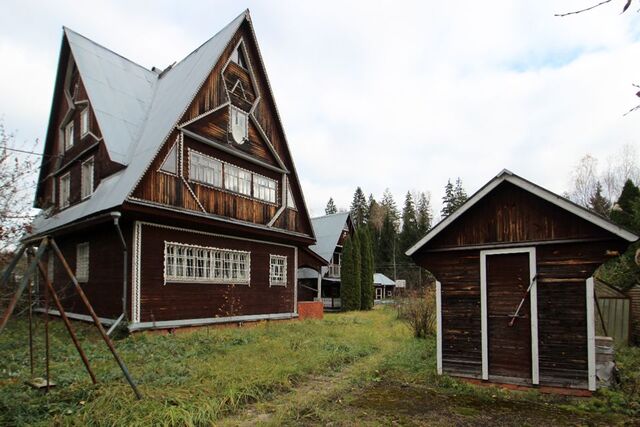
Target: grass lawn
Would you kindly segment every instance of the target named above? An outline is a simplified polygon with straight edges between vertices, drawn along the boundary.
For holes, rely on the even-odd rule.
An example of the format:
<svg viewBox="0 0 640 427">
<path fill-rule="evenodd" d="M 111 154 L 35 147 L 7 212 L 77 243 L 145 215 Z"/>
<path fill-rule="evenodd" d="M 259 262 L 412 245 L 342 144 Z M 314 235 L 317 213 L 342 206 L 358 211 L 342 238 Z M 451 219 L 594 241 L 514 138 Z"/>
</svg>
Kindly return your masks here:
<svg viewBox="0 0 640 427">
<path fill-rule="evenodd" d="M 174 335 L 137 334 L 115 343 L 145 397 L 137 402 L 110 354 L 91 325 L 74 323 L 99 381 L 98 385 L 92 385 L 60 321 L 52 322 L 52 379 L 58 385 L 48 394 L 29 388 L 23 383 L 29 376 L 26 320 L 13 320 L 0 336 L 0 425 L 218 425 L 306 425 L 403 424 L 415 425 L 546 424 L 620 424 L 633 422 L 640 414 L 640 353 L 637 348 L 620 352 L 624 390 L 601 391 L 592 399 L 579 399 L 475 387 L 448 377 L 435 376 L 434 339 L 416 340 L 389 308 L 363 313 L 329 314 L 321 321 L 262 324 L 251 328 L 225 329 L 205 329 Z M 36 376 L 44 376 L 43 327 L 38 324 Z"/>
</svg>

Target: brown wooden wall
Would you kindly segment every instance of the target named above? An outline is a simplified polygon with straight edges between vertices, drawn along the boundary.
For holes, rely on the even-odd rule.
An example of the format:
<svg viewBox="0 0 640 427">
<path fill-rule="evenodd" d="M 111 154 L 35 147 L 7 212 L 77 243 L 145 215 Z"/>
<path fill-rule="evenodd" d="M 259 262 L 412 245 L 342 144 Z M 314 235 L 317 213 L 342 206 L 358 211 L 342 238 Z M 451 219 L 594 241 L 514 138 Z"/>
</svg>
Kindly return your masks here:
<svg viewBox="0 0 640 427">
<path fill-rule="evenodd" d="M 292 172 L 288 176 L 297 210 L 287 209 L 273 226 L 286 230 L 311 235 L 312 231 L 310 220 L 300 209 L 305 206 L 290 154 L 285 142 L 284 132 L 279 122 L 274 101 L 271 97 L 265 70 L 261 67 L 257 47 L 254 43 L 249 24 L 245 22 L 235 34 L 179 123 L 184 123 L 197 119 L 186 128 L 205 137 L 228 144 L 231 149 L 253 156 L 257 159 L 272 165 L 277 165 L 277 161 L 267 146 L 267 142 L 252 122 L 249 127 L 249 141 L 241 145 L 228 143 L 228 129 L 229 111 L 228 106 L 206 116 L 200 116 L 217 108 L 228 101 L 247 111 L 249 102 L 259 94 L 260 98 L 254 113 L 257 121 L 288 170 Z M 202 212 L 197 200 L 203 197 L 199 204 L 205 205 L 205 211 L 232 218 L 262 224 L 268 223 L 281 204 L 281 176 L 275 177 L 279 182 L 277 206 L 249 200 L 245 197 L 190 184 L 195 197 L 180 180 L 156 171 L 179 134 L 174 130 L 132 195 L 137 198 Z M 185 138 L 185 146 L 197 146 L 212 156 L 272 178 L 274 173 L 251 163 L 246 165 L 241 159 L 225 160 L 229 155 L 206 145 Z M 233 50 L 242 38 L 247 51 L 247 58 L 254 74 L 257 84 L 250 80 L 249 72 L 231 61 L 224 69 Z M 239 99 L 238 91 L 228 94 L 237 80 L 241 81 L 247 96 L 246 100 Z M 184 158 L 188 155 L 185 149 Z"/>
<path fill-rule="evenodd" d="M 89 279 L 87 283 L 82 283 L 81 286 L 99 317 L 116 319 L 122 312 L 122 281 L 123 268 L 122 247 L 114 225 L 111 222 L 78 232 L 54 238 L 63 253 L 67 262 L 75 274 L 76 268 L 76 246 L 80 243 L 89 242 Z M 55 259 L 54 273 L 54 287 L 60 294 L 65 310 L 69 312 L 88 315 L 88 311 L 82 303 L 61 264 Z M 129 248 L 131 247 L 131 226 L 125 222 L 121 227 Z M 40 293 L 44 293 L 44 282 L 40 287 Z M 128 270 L 130 276 L 130 256 Z M 51 308 L 56 309 L 51 301 Z"/>
<path fill-rule="evenodd" d="M 295 252 L 294 248 L 195 233 L 142 225 L 141 260 L 141 322 L 155 321 L 280 313 L 289 313 L 294 311 L 295 269 Z M 164 283 L 163 274 L 165 241 L 228 249 L 251 251 L 251 266 L 250 285 L 236 285 L 200 283 Z M 287 256 L 287 287 L 277 286 L 269 287 L 269 258 L 270 254 Z"/>
<path fill-rule="evenodd" d="M 431 241 L 429 243 L 429 249 L 498 243 L 587 238 L 607 238 L 611 234 L 598 227 L 508 182 L 504 182 L 478 202 Z"/>
</svg>

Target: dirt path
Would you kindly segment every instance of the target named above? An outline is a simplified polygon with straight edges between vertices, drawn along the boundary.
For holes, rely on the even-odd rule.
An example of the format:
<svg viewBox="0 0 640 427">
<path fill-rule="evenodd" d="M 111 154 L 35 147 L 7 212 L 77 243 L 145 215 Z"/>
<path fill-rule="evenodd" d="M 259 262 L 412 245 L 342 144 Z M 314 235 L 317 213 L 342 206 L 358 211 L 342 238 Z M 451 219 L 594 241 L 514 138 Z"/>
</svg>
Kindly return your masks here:
<svg viewBox="0 0 640 427">
<path fill-rule="evenodd" d="M 241 426 L 298 424 L 313 424 L 317 423 L 316 410 L 329 402 L 336 400 L 340 401 L 340 397 L 355 392 L 358 385 L 366 384 L 371 377 L 375 376 L 377 368 L 387 355 L 387 351 L 381 351 L 375 354 L 363 358 L 333 374 L 312 376 L 291 391 L 277 396 L 272 400 L 249 405 L 242 413 L 223 419 L 220 425 L 227 426 Z"/>
</svg>

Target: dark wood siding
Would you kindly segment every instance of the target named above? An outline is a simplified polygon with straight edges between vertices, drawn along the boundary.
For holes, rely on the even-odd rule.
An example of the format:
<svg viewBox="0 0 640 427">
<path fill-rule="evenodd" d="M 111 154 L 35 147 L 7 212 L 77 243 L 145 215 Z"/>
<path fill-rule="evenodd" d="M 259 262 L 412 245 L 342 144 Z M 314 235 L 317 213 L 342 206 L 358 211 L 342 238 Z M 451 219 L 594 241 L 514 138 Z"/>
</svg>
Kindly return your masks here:
<svg viewBox="0 0 640 427">
<path fill-rule="evenodd" d="M 598 227 L 508 182 L 504 182 L 484 198 L 478 202 L 429 243 L 429 249 L 496 243 L 523 242 L 531 241 L 610 237 L 609 233 Z"/>
<path fill-rule="evenodd" d="M 77 233 L 56 237 L 55 240 L 63 253 L 68 264 L 75 273 L 77 244 L 89 242 L 89 280 L 81 286 L 99 317 L 116 319 L 122 312 L 123 261 L 122 254 L 122 247 L 114 225 L 110 223 L 96 226 Z M 66 311 L 73 313 L 88 315 L 88 311 L 78 296 L 62 266 L 55 257 L 53 286 L 58 291 Z M 131 227 L 126 222 L 122 227 L 127 244 L 130 248 Z M 44 283 L 40 287 L 40 293 L 44 290 Z M 52 301 L 51 308 L 55 308 Z M 129 264 L 128 271 L 132 270 Z"/>
<path fill-rule="evenodd" d="M 141 322 L 156 321 L 281 313 L 289 313 L 294 311 L 295 269 L 295 252 L 294 248 L 258 242 L 234 239 L 224 236 L 214 236 L 147 225 L 142 225 L 141 259 Z M 164 241 L 227 249 L 251 251 L 251 266 L 250 285 L 235 285 L 204 283 L 164 283 Z M 269 286 L 270 254 L 287 256 L 287 286 Z"/>
</svg>

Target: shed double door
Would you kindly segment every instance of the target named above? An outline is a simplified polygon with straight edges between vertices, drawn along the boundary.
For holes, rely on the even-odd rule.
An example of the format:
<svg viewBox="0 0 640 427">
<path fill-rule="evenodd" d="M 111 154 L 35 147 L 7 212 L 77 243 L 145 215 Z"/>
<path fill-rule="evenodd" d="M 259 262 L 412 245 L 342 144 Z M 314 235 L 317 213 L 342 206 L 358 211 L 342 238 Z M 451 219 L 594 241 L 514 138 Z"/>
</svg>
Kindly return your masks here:
<svg viewBox="0 0 640 427">
<path fill-rule="evenodd" d="M 488 255 L 486 259 L 488 354 L 488 367 L 490 376 L 528 379 L 532 379 L 531 332 L 530 303 L 529 294 L 521 308 L 513 326 L 508 326 L 529 285 L 530 270 L 528 253 L 505 254 Z"/>
</svg>

